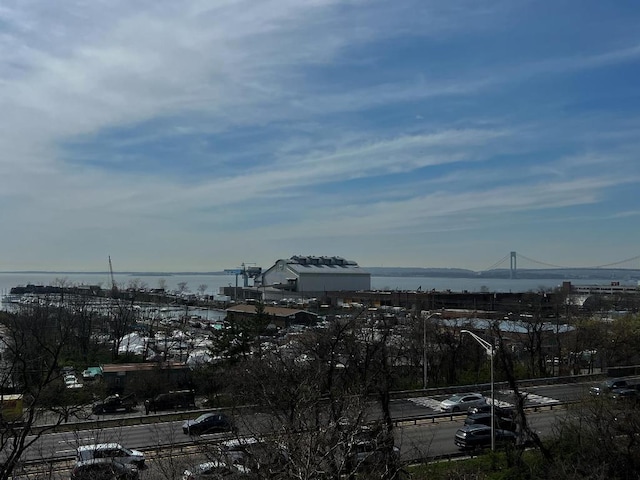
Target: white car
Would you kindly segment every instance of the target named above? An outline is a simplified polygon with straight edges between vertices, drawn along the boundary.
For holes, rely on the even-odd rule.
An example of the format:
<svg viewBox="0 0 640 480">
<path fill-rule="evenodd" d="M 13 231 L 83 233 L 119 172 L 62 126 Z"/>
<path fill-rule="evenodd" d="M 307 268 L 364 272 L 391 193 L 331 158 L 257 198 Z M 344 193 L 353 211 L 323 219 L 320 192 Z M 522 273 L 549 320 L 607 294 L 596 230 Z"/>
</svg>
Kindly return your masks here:
<svg viewBox="0 0 640 480">
<path fill-rule="evenodd" d="M 440 407 L 443 412 L 454 412 L 467 411 L 467 408 L 487 404 L 485 397 L 479 393 L 468 393 L 464 394 L 456 394 L 441 402 Z"/>
<path fill-rule="evenodd" d="M 77 388 L 82 388 L 83 385 L 79 382 L 78 381 L 75 375 L 69 374 L 70 375 L 65 375 L 64 380 L 65 386 L 72 389 Z"/>
<path fill-rule="evenodd" d="M 224 462 L 218 461 L 212 461 L 193 466 L 183 472 L 182 480 L 203 480 L 207 478 L 227 478 L 232 479 L 241 478 L 250 474 L 250 470 L 241 465 L 230 465 Z"/>
<path fill-rule="evenodd" d="M 98 458 L 111 458 L 123 463 L 131 463 L 140 468 L 144 467 L 145 461 L 144 453 L 124 447 L 117 443 L 102 443 L 98 444 L 84 445 L 77 448 L 77 462 L 85 461 Z"/>
</svg>

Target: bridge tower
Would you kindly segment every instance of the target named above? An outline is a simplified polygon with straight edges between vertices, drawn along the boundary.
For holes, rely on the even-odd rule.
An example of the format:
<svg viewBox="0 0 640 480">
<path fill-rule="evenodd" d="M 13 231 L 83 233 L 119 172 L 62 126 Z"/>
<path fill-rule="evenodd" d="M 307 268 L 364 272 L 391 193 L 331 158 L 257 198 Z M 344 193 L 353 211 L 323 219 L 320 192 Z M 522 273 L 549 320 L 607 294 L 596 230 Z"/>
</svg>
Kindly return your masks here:
<svg viewBox="0 0 640 480">
<path fill-rule="evenodd" d="M 516 278 L 517 274 L 517 259 L 516 252 L 511 250 L 510 255 L 510 279 Z"/>
</svg>

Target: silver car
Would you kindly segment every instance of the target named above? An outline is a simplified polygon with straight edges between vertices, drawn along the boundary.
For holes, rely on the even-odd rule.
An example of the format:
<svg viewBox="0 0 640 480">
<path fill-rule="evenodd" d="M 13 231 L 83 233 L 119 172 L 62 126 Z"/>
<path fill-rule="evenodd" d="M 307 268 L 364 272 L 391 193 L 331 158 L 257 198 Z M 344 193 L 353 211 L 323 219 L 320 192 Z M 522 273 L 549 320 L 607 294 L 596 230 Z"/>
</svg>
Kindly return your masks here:
<svg viewBox="0 0 640 480">
<path fill-rule="evenodd" d="M 479 393 L 467 393 L 465 394 L 456 394 L 441 402 L 440 407 L 443 412 L 454 412 L 466 411 L 470 407 L 487 404 L 485 397 Z"/>
<path fill-rule="evenodd" d="M 145 458 L 144 453 L 124 447 L 117 443 L 103 443 L 99 444 L 84 445 L 77 448 L 77 463 L 84 461 L 95 459 L 104 458 L 114 459 L 121 463 L 130 463 L 134 464 L 140 468 L 143 468 L 145 464 Z"/>
</svg>

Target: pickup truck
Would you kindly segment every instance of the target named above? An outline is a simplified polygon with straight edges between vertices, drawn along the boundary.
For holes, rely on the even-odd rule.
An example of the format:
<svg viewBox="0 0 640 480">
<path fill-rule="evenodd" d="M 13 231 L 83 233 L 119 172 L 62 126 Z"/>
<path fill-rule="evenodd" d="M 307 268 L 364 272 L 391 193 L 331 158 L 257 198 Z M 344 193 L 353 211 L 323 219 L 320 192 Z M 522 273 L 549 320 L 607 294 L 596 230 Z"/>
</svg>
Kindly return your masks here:
<svg viewBox="0 0 640 480">
<path fill-rule="evenodd" d="M 120 411 L 131 412 L 137 404 L 134 394 L 130 394 L 122 397 L 117 394 L 107 397 L 103 400 L 94 404 L 92 410 L 94 414 L 115 413 Z"/>
</svg>

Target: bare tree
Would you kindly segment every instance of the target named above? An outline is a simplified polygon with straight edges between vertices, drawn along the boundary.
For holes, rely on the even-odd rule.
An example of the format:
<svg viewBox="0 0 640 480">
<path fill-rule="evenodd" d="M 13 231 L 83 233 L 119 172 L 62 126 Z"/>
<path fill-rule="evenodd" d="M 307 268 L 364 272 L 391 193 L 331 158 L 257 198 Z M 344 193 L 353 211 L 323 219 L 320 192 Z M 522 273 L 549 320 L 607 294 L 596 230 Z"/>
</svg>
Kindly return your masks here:
<svg viewBox="0 0 640 480">
<path fill-rule="evenodd" d="M 158 289 L 163 290 L 161 291 L 166 291 L 167 287 L 167 283 L 166 279 L 162 278 L 158 279 Z"/>
<path fill-rule="evenodd" d="M 640 411 L 637 403 L 616 401 L 606 396 L 600 396 L 586 399 L 569 407 L 568 413 L 556 423 L 554 435 L 547 441 L 555 454 L 552 460 L 545 465 L 544 478 L 555 479 L 628 479 L 640 477 L 640 443 L 637 438 L 640 433 Z"/>
<path fill-rule="evenodd" d="M 2 460 L 0 464 L 0 479 L 10 479 L 19 466 L 21 458 L 27 449 L 49 430 L 44 428 L 33 429 L 47 414 L 48 399 L 52 390 L 60 389 L 62 385 L 59 363 L 74 340 L 77 328 L 76 319 L 67 309 L 60 306 L 50 306 L 48 301 L 43 304 L 21 309 L 18 313 L 12 314 L 4 313 L 0 314 L 2 333 L 0 340 L 0 348 L 2 352 L 2 361 L 0 373 L 0 396 L 10 391 L 22 395 L 24 407 L 22 414 L 18 418 L 0 419 L 0 448 Z M 49 413 L 46 424 L 50 428 L 63 422 L 66 417 L 65 412 Z"/>
<path fill-rule="evenodd" d="M 147 283 L 139 278 L 135 278 L 128 281 L 127 285 L 127 289 L 134 292 L 141 291 L 145 290 L 147 287 Z"/>
<path fill-rule="evenodd" d="M 286 452 L 287 460 L 278 473 L 283 478 L 310 479 L 324 477 L 335 478 L 365 470 L 377 478 L 396 478 L 400 471 L 400 466 L 394 445 L 393 424 L 389 411 L 390 391 L 393 384 L 395 363 L 391 352 L 389 326 L 356 315 L 353 319 L 333 323 L 327 331 L 310 331 L 295 336 L 278 348 L 261 350 L 259 355 L 240 357 L 228 374 L 230 391 L 239 404 L 258 403 L 258 407 L 265 415 L 259 430 L 255 431 L 255 425 L 242 426 L 256 436 L 268 433 L 274 447 Z M 373 411 L 382 411 L 382 418 L 370 424 Z M 363 456 L 363 445 L 370 449 Z M 266 478 L 273 478 L 274 472 L 270 471 Z"/>
<path fill-rule="evenodd" d="M 113 361 L 118 358 L 120 346 L 124 336 L 130 332 L 137 319 L 137 312 L 134 306 L 133 300 L 122 299 L 118 298 L 113 300 L 107 320 L 107 324 L 111 338 L 111 353 Z"/>
<path fill-rule="evenodd" d="M 188 283 L 184 281 L 182 281 L 177 284 L 178 293 L 181 294 L 182 294 L 188 291 Z"/>
<path fill-rule="evenodd" d="M 552 450 L 547 447 L 542 441 L 535 430 L 533 430 L 529 424 L 524 406 L 527 395 L 521 394 L 516 377 L 514 361 L 507 344 L 497 322 L 493 322 L 490 331 L 493 338 L 493 343 L 496 353 L 498 363 L 501 367 L 510 388 L 513 392 L 515 402 L 516 418 L 521 440 L 531 442 L 539 449 L 546 461 L 552 461 L 553 457 Z M 516 458 L 516 463 L 522 464 L 522 449 L 519 449 Z"/>
</svg>

